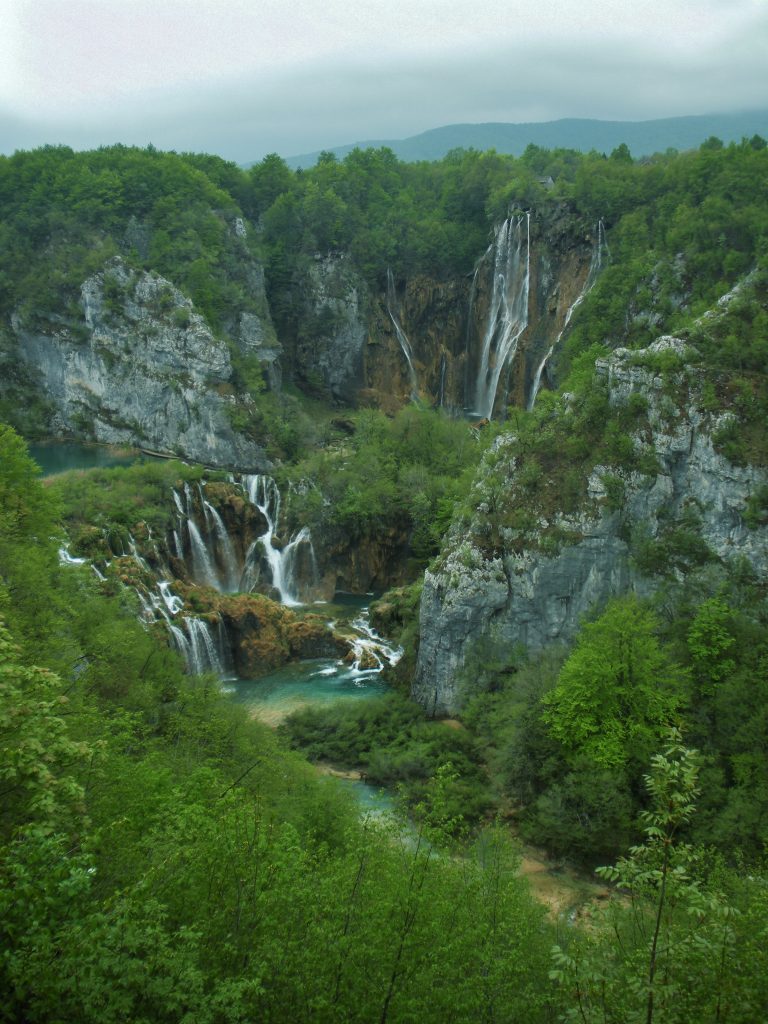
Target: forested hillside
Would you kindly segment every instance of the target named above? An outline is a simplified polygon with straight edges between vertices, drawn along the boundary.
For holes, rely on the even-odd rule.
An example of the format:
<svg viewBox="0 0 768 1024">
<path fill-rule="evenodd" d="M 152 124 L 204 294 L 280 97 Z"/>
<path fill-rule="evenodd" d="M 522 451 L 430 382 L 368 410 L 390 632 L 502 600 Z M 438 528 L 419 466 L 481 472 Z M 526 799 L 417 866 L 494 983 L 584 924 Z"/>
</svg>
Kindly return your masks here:
<svg viewBox="0 0 768 1024">
<path fill-rule="evenodd" d="M 757 137 L 634 161 L 624 144 L 607 154 L 528 147 L 520 158 L 458 149 L 436 163 L 402 163 L 388 149 L 322 155 L 314 168 L 294 172 L 274 154 L 247 171 L 213 156 L 111 147 L 83 154 L 55 146 L 0 159 L 0 567 L 0 970 L 7 1021 L 624 1021 L 753 1023 L 767 1015 L 765 844 L 768 840 L 768 389 L 768 146 Z M 319 676 L 388 683 L 388 695 L 302 708 L 269 730 L 225 692 L 311 659 Z M 601 871 L 612 898 L 556 919 L 545 914 L 518 873 L 522 838 L 557 864 Z M 166 461 L 40 477 L 24 443 L 40 437 L 117 444 L 166 456 Z M 408 825 L 365 817 L 333 778 L 321 777 L 304 757 L 398 790 Z M 376 599 L 355 628 L 322 608 L 341 591 Z"/>
</svg>

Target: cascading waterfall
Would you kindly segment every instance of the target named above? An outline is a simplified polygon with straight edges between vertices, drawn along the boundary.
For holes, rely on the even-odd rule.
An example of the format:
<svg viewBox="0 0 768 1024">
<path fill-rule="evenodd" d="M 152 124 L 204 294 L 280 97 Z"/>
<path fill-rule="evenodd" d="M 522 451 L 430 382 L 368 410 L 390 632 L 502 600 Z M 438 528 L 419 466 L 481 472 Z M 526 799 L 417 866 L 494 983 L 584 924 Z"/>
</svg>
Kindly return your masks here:
<svg viewBox="0 0 768 1024">
<path fill-rule="evenodd" d="M 411 400 L 418 403 L 418 384 L 416 372 L 414 366 L 411 345 L 401 325 L 395 309 L 397 301 L 394 279 L 391 271 L 388 267 L 387 274 L 387 311 L 394 327 L 396 334 L 407 363 L 411 390 Z"/>
<path fill-rule="evenodd" d="M 163 580 L 158 583 L 158 590 L 163 601 L 170 615 L 176 615 L 183 607 L 183 600 L 178 596 L 173 594 L 170 588 L 170 584 L 167 580 Z"/>
<path fill-rule="evenodd" d="M 567 310 L 563 326 L 557 337 L 546 353 L 535 373 L 527 409 L 532 411 L 541 386 L 542 376 L 547 363 L 555 350 L 569 325 L 574 312 L 594 286 L 603 264 L 603 252 L 610 261 L 610 252 L 605 235 L 604 223 L 601 217 L 598 222 L 596 242 L 593 251 L 589 269 L 584 287 L 575 300 Z"/>
<path fill-rule="evenodd" d="M 194 576 L 198 581 L 215 589 L 221 591 L 222 587 L 211 557 L 194 518 L 190 516 L 186 521 L 187 528 L 190 541 L 190 546 Z"/>
<path fill-rule="evenodd" d="M 63 565 L 81 565 L 85 564 L 87 559 L 73 556 L 69 553 L 68 544 L 63 546 L 59 547 L 58 552 L 59 563 Z"/>
<path fill-rule="evenodd" d="M 610 263 L 611 255 L 607 240 L 603 218 L 599 218 L 598 225 L 597 267 L 598 271 L 600 269 L 604 260 L 603 252 L 605 254 L 605 261 Z"/>
<path fill-rule="evenodd" d="M 492 249 L 494 262 L 492 298 L 482 344 L 480 364 L 475 389 L 475 414 L 491 419 L 500 377 L 503 369 L 514 357 L 519 339 L 528 325 L 530 281 L 530 211 L 525 217 L 509 218 L 498 228 Z"/>
<path fill-rule="evenodd" d="M 178 559 L 183 561 L 183 557 L 184 558 L 180 535 L 178 530 L 174 529 L 172 533 L 174 544 L 175 554 Z"/>
<path fill-rule="evenodd" d="M 353 674 L 359 678 L 365 678 L 380 673 L 386 666 L 395 666 L 402 656 L 404 650 L 399 647 L 393 647 L 377 634 L 370 625 L 368 618 L 368 611 L 366 607 L 351 623 L 352 628 L 356 631 L 357 635 L 351 638 L 354 660 L 352 667 Z"/>
<path fill-rule="evenodd" d="M 314 567 L 315 559 L 309 527 L 302 527 L 282 550 L 275 547 L 273 542 L 280 515 L 280 493 L 272 477 L 256 474 L 243 476 L 243 487 L 251 503 L 259 509 L 267 522 L 267 529 L 249 549 L 243 574 L 243 582 L 252 586 L 254 561 L 261 546 L 265 555 L 270 572 L 272 585 L 279 592 L 281 604 L 296 606 L 301 604 L 298 595 L 296 575 L 297 557 L 302 546 L 308 546 L 308 553 Z"/>
<path fill-rule="evenodd" d="M 188 671 L 195 674 L 210 672 L 222 677 L 227 674 L 226 638 L 221 635 L 224 625 L 220 618 L 215 639 L 208 622 L 189 616 L 182 617 L 183 630 L 177 623 L 184 606 L 182 598 L 172 592 L 170 580 L 162 578 L 157 580 L 155 590 L 134 588 L 141 606 L 140 619 L 147 625 L 163 620 L 168 630 L 173 644 L 184 659 Z M 146 560 L 140 555 L 133 537 L 129 535 L 129 552 L 127 557 L 131 557 L 143 571 L 151 572 Z M 94 565 L 94 570 L 102 581 L 106 579 Z M 81 558 L 77 563 L 87 561 Z"/>
<path fill-rule="evenodd" d="M 192 566 L 192 575 L 199 584 L 211 587 L 222 593 L 236 592 L 239 588 L 241 574 L 233 544 L 225 525 L 218 511 L 206 498 L 204 482 L 197 485 L 198 502 L 203 514 L 202 522 L 197 521 L 192 490 L 185 482 L 184 489 L 184 502 L 176 490 L 172 491 L 179 522 L 178 529 L 172 530 L 173 546 L 177 558 L 184 562 L 183 531 L 186 525 Z"/>
<path fill-rule="evenodd" d="M 184 617 L 183 621 L 186 629 L 189 645 L 190 669 L 195 674 L 200 674 L 207 671 L 211 671 L 222 677 L 224 673 L 224 667 L 207 623 L 201 619 L 192 617 Z"/>
<path fill-rule="evenodd" d="M 250 502 L 260 510 L 267 524 L 267 530 L 250 545 L 241 564 L 221 514 L 207 498 L 204 483 L 198 486 L 197 502 L 189 486 L 185 485 L 183 498 L 174 490 L 173 497 L 179 521 L 178 529 L 172 530 L 172 544 L 178 558 L 184 560 L 184 526 L 188 538 L 192 575 L 199 584 L 211 587 L 223 593 L 250 592 L 259 581 L 259 559 L 262 554 L 266 561 L 272 586 L 278 591 L 282 603 L 291 606 L 301 605 L 298 589 L 298 571 L 302 559 L 308 559 L 313 573 L 313 579 L 317 577 L 315 556 L 309 529 L 303 526 L 281 550 L 275 546 L 274 541 L 280 518 L 281 500 L 277 485 L 271 477 L 257 474 L 243 476 L 240 483 Z"/>
<path fill-rule="evenodd" d="M 233 545 L 225 526 L 217 510 L 205 499 L 203 503 L 206 515 L 210 515 L 222 554 L 225 579 L 223 588 L 228 592 L 237 591 L 241 575 Z"/>
</svg>

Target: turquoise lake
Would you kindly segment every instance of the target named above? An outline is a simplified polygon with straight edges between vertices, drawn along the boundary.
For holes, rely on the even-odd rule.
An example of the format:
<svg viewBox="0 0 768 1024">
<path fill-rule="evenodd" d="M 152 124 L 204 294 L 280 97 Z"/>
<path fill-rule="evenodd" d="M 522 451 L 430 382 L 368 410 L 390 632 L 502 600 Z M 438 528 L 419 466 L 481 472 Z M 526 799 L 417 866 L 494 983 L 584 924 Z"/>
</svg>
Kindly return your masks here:
<svg viewBox="0 0 768 1024">
<path fill-rule="evenodd" d="M 61 441 L 29 443 L 29 453 L 42 470 L 43 476 L 49 476 L 75 469 L 82 470 L 132 465 L 137 462 L 146 461 L 152 457 L 139 452 L 102 445 L 88 445 L 77 442 Z"/>
</svg>

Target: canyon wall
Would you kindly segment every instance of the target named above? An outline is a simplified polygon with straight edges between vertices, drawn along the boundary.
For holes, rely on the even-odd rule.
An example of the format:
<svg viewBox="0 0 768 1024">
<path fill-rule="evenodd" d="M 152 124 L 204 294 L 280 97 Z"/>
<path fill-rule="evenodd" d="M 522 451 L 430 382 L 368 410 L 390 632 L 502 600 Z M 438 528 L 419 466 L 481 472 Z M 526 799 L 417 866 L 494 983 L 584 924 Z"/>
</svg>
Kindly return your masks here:
<svg viewBox="0 0 768 1024">
<path fill-rule="evenodd" d="M 639 353 L 620 348 L 596 364 L 597 386 L 605 386 L 612 408 L 625 406 L 639 395 L 648 409 L 631 441 L 652 458 L 644 473 L 617 465 L 594 465 L 581 481 L 582 497 L 578 511 L 535 516 L 526 531 L 503 525 L 491 539 L 493 511 L 501 505 L 518 510 L 531 509 L 532 486 L 521 469 L 519 448 L 512 434 L 501 435 L 485 460 L 472 491 L 470 522 L 456 523 L 435 566 L 426 573 L 420 613 L 420 646 L 412 696 L 433 714 L 453 714 L 472 690 L 472 662 L 492 643 L 535 652 L 552 643 L 573 639 L 584 616 L 611 597 L 633 590 L 644 595 L 659 586 L 656 570 L 671 580 L 682 580 L 692 564 L 710 566 L 742 560 L 758 575 L 768 571 L 768 528 L 748 526 L 746 514 L 750 497 L 768 481 L 765 469 L 733 465 L 716 450 L 713 439 L 724 420 L 707 412 L 702 401 L 703 375 L 685 362 L 688 354 L 684 342 L 666 336 Z M 671 353 L 681 361 L 681 368 L 671 377 L 653 369 L 654 357 Z M 569 417 L 569 396 L 564 395 L 555 415 Z"/>
</svg>

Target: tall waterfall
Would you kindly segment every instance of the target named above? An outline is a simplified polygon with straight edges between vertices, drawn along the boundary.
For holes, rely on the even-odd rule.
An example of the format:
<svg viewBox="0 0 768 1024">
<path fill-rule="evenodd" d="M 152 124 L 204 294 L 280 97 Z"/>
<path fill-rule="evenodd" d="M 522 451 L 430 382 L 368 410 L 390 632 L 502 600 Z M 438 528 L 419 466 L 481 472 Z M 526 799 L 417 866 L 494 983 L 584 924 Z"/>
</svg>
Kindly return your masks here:
<svg viewBox="0 0 768 1024">
<path fill-rule="evenodd" d="M 481 356 L 475 390 L 475 413 L 482 417 L 491 418 L 502 369 L 514 358 L 519 339 L 528 325 L 530 281 L 530 212 L 523 217 L 508 218 L 497 230 L 492 250 L 493 262 L 493 287 L 488 317 L 482 343 Z"/>
<path fill-rule="evenodd" d="M 271 576 L 272 585 L 280 595 L 281 603 L 290 606 L 300 605 L 296 568 L 300 550 L 305 550 L 314 568 L 315 558 L 310 532 L 307 526 L 301 528 L 281 550 L 276 547 L 273 542 L 279 521 L 281 501 L 278 487 L 272 477 L 257 474 L 243 476 L 243 487 L 249 499 L 261 512 L 267 523 L 267 529 L 249 549 L 243 574 L 244 583 L 252 585 L 253 565 L 261 547 L 266 557 Z"/>
<path fill-rule="evenodd" d="M 530 412 L 534 406 L 541 384 L 542 376 L 546 365 L 558 345 L 566 330 L 575 311 L 593 287 L 603 264 L 604 254 L 610 261 L 610 253 L 605 234 L 604 222 L 601 217 L 598 222 L 595 242 L 588 272 L 583 289 L 568 309 L 565 317 L 563 326 L 557 337 L 544 356 L 535 373 L 527 408 Z"/>
<path fill-rule="evenodd" d="M 411 400 L 418 403 L 418 384 L 416 372 L 413 363 L 413 357 L 410 343 L 401 325 L 396 309 L 397 300 L 394 279 L 391 269 L 387 269 L 387 311 L 394 327 L 396 334 L 407 363 L 411 390 Z"/>
</svg>

